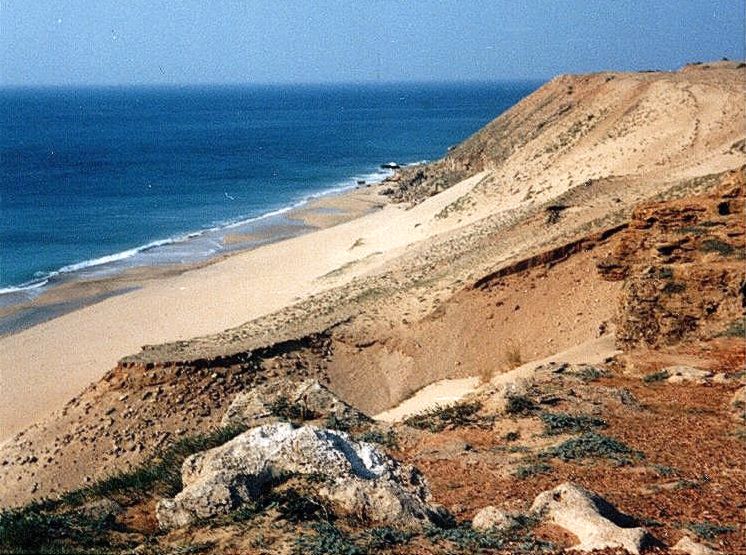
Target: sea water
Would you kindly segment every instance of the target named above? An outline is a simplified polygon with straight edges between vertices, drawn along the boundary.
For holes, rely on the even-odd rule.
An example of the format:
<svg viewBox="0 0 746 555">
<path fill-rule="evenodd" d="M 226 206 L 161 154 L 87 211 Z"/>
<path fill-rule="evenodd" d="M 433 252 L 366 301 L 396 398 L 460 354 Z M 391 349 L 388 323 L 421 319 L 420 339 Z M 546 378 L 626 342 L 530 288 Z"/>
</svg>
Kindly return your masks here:
<svg viewBox="0 0 746 555">
<path fill-rule="evenodd" d="M 214 233 L 227 227 L 267 219 L 320 194 L 382 179 L 386 174 L 379 164 L 392 161 L 404 164 L 437 158 L 541 85 L 530 81 L 469 84 L 387 84 L 361 85 L 0 89 L 0 298 L 31 294 L 65 275 L 160 263 L 182 263 L 215 255 L 227 249 Z"/>
</svg>

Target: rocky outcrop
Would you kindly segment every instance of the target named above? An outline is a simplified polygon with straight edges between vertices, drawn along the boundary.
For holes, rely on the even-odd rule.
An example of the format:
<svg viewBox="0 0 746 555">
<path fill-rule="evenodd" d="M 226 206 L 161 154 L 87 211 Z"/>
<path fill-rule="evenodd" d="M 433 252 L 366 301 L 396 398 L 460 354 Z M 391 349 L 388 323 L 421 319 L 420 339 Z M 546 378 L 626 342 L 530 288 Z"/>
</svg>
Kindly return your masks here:
<svg viewBox="0 0 746 555">
<path fill-rule="evenodd" d="M 295 427 L 289 423 L 274 423 L 255 428 L 240 435 L 220 447 L 191 456 L 184 463 L 182 469 L 183 490 L 173 498 L 160 501 L 157 507 L 157 519 L 162 528 L 185 526 L 197 520 L 225 514 L 257 498 L 281 476 L 314 476 L 318 497 L 331 505 L 335 513 L 355 516 L 373 522 L 404 526 L 416 526 L 428 521 L 439 521 L 442 517 L 440 508 L 430 504 L 428 487 L 416 468 L 400 464 L 369 443 L 353 441 L 346 433 L 310 426 Z"/>
<path fill-rule="evenodd" d="M 311 379 L 299 383 L 287 382 L 258 386 L 236 396 L 226 411 L 221 422 L 222 427 L 232 425 L 252 427 L 275 421 L 295 419 L 305 421 L 325 419 L 353 426 L 369 421 L 369 418 L 359 411 L 341 400 L 327 388 L 315 380 Z"/>
<path fill-rule="evenodd" d="M 746 265 L 743 260 L 746 249 L 746 222 L 743 217 L 746 198 L 746 167 L 721 175 L 721 182 L 712 193 L 683 199 L 643 204 L 634 211 L 628 229 L 618 236 L 610 254 L 597 264 L 601 275 L 608 280 L 626 280 L 618 316 L 617 339 L 622 348 L 641 346 L 656 347 L 675 344 L 686 338 L 702 338 L 716 334 L 741 317 L 746 306 Z"/>
<path fill-rule="evenodd" d="M 580 540 L 579 544 L 573 546 L 572 550 L 587 551 L 622 548 L 633 554 L 639 554 L 649 538 L 644 528 L 632 527 L 631 519 L 620 513 L 610 504 L 598 495 L 572 483 L 564 483 L 551 490 L 543 492 L 537 496 L 531 508 L 533 514 L 550 521 L 573 534 Z"/>
</svg>

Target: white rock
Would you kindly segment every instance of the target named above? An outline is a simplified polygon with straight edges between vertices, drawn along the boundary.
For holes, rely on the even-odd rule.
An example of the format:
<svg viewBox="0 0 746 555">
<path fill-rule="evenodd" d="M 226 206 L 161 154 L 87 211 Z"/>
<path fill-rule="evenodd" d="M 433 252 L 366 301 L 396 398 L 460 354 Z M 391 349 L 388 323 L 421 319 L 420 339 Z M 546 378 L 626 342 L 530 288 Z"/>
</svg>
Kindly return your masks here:
<svg viewBox="0 0 746 555">
<path fill-rule="evenodd" d="M 667 382 L 674 384 L 678 384 L 686 382 L 700 383 L 705 383 L 713 374 L 712 372 L 685 365 L 678 365 L 664 368 L 661 370 L 669 374 Z"/>
<path fill-rule="evenodd" d="M 572 483 L 564 483 L 552 490 L 543 492 L 537 496 L 531 508 L 531 512 L 549 520 L 578 537 L 580 543 L 572 548 L 573 550 L 588 551 L 609 548 L 621 548 L 635 555 L 639 555 L 647 537 L 647 533 L 643 528 L 629 527 L 630 519 L 621 514 L 611 505 L 598 495 Z"/>
<path fill-rule="evenodd" d="M 184 526 L 196 520 L 227 513 L 254 499 L 280 475 L 321 475 L 326 479 L 318 485 L 318 496 L 330 502 L 336 512 L 361 516 L 376 522 L 409 526 L 429 520 L 440 521 L 443 510 L 429 503 L 430 495 L 424 479 L 416 469 L 400 464 L 369 443 L 352 441 L 345 433 L 311 426 L 295 428 L 289 423 L 273 423 L 251 429 L 223 445 L 187 458 L 182 467 L 183 490 L 171 499 L 164 499 L 157 504 L 156 514 L 160 527 L 167 528 Z"/>
<path fill-rule="evenodd" d="M 688 555 L 719 555 L 721 553 L 703 544 L 697 543 L 687 536 L 684 536 L 673 546 L 672 551 L 677 552 L 684 553 Z"/>
<path fill-rule="evenodd" d="M 477 530 L 506 530 L 513 527 L 517 524 L 516 520 L 501 510 L 493 506 L 486 506 L 476 514 L 472 521 L 472 527 Z"/>
</svg>

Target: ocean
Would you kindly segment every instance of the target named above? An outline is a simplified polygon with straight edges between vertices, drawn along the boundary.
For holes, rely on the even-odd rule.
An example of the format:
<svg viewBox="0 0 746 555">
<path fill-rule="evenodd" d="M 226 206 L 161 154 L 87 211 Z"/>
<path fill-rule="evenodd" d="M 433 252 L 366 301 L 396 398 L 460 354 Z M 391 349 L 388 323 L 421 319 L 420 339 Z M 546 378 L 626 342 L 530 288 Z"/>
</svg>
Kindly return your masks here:
<svg viewBox="0 0 746 555">
<path fill-rule="evenodd" d="M 0 305 L 28 298 L 72 275 L 101 275 L 137 265 L 186 263 L 223 253 L 228 248 L 214 235 L 227 227 L 270 220 L 313 197 L 355 186 L 358 180 L 377 182 L 387 175 L 379 164 L 391 161 L 406 164 L 442 157 L 449 146 L 461 141 L 542 84 L 528 81 L 472 84 L 438 84 L 362 85 L 0 89 Z"/>
</svg>

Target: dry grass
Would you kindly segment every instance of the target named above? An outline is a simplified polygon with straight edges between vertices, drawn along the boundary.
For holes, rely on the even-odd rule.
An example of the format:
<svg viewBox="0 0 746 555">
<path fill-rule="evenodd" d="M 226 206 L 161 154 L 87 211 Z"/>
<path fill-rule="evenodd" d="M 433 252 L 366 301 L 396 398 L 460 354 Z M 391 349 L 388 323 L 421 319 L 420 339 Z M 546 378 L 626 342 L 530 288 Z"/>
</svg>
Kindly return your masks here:
<svg viewBox="0 0 746 555">
<path fill-rule="evenodd" d="M 522 355 L 521 349 L 519 344 L 513 340 L 506 342 L 502 355 L 502 360 L 505 370 L 511 370 L 522 365 L 524 362 Z"/>
<path fill-rule="evenodd" d="M 491 366 L 486 366 L 479 368 L 479 369 L 477 374 L 480 380 L 480 384 L 485 384 L 490 383 L 492 379 L 496 372 L 495 367 Z"/>
</svg>

